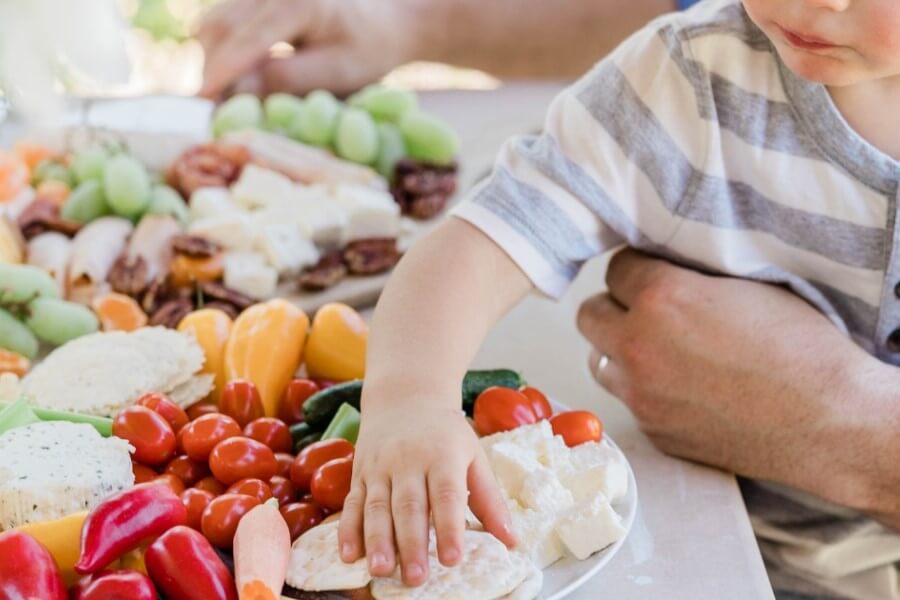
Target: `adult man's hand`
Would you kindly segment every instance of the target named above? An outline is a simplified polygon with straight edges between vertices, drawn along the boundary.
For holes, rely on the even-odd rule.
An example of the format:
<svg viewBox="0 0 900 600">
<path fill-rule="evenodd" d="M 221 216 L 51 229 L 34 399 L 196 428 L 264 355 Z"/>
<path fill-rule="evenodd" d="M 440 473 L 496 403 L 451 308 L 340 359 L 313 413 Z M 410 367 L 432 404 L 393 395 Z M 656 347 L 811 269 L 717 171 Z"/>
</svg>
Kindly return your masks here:
<svg viewBox="0 0 900 600">
<path fill-rule="evenodd" d="M 896 492 L 900 479 L 896 467 L 900 446 L 893 438 L 900 418 L 900 405 L 891 399 L 898 387 L 897 370 L 866 354 L 814 308 L 784 288 L 742 280 L 708 276 L 627 250 L 613 258 L 607 276 L 609 293 L 590 298 L 580 307 L 578 327 L 594 346 L 598 356 L 609 357 L 595 374 L 602 385 L 627 404 L 654 445 L 668 453 L 730 470 L 746 476 L 788 484 L 845 506 L 870 512 L 889 522 L 900 523 L 900 504 Z"/>
</svg>

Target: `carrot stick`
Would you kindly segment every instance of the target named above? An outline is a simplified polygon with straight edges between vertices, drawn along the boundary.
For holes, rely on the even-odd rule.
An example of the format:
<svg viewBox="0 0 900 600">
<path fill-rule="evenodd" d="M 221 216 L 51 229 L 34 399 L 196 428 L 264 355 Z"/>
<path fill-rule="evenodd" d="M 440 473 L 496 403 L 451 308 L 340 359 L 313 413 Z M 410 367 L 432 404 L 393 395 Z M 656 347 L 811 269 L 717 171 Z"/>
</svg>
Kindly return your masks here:
<svg viewBox="0 0 900 600">
<path fill-rule="evenodd" d="M 276 600 L 280 598 L 286 575 L 291 551 L 291 546 L 289 530 L 277 507 L 277 500 L 273 505 L 270 501 L 251 510 L 241 519 L 234 538 L 233 551 L 235 566 L 235 578 L 240 600 Z"/>
</svg>

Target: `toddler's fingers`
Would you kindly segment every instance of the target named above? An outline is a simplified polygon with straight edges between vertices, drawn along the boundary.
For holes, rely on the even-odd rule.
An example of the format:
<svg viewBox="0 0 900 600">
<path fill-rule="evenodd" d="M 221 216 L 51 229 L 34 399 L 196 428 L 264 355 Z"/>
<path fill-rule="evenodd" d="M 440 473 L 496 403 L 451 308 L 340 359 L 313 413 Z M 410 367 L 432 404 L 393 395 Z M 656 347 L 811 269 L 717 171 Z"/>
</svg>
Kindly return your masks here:
<svg viewBox="0 0 900 600">
<path fill-rule="evenodd" d="M 455 566 L 462 557 L 463 535 L 465 527 L 465 509 L 467 501 L 466 474 L 464 466 L 446 463 L 442 467 L 434 469 L 427 476 L 429 502 L 437 536 L 438 556 L 441 563 L 446 566 Z"/>
<path fill-rule="evenodd" d="M 338 536 L 341 559 L 349 564 L 366 555 L 363 537 L 363 515 L 366 497 L 365 487 L 361 481 L 355 481 L 345 501 L 339 525 Z"/>
<path fill-rule="evenodd" d="M 425 582 L 428 576 L 429 513 L 425 479 L 422 473 L 407 473 L 393 478 L 391 502 L 397 545 L 399 551 L 403 580 L 408 586 L 417 586 Z"/>
<path fill-rule="evenodd" d="M 393 526 L 391 514 L 391 488 L 389 480 L 366 481 L 366 495 L 364 507 L 364 518 L 363 525 L 366 553 L 368 560 L 370 573 L 374 576 L 388 577 L 395 569 L 395 556 L 393 536 Z"/>
<path fill-rule="evenodd" d="M 508 509 L 497 484 L 487 459 L 483 452 L 479 452 L 470 467 L 468 473 L 469 505 L 473 512 L 484 526 L 486 531 L 492 534 L 509 547 L 514 547 L 517 541 L 512 531 Z"/>
</svg>

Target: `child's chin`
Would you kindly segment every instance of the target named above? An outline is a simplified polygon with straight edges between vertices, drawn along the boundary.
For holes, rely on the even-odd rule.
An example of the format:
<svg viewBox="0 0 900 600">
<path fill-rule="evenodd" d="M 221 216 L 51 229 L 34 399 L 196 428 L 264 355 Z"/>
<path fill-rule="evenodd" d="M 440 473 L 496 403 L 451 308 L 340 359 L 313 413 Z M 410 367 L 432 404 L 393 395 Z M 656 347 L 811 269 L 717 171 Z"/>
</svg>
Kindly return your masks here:
<svg viewBox="0 0 900 600">
<path fill-rule="evenodd" d="M 809 54 L 800 54 L 795 52 L 781 53 L 783 61 L 790 70 L 802 79 L 828 86 L 845 86 L 858 82 L 860 78 L 858 73 L 843 62 L 830 57 L 820 56 Z"/>
</svg>

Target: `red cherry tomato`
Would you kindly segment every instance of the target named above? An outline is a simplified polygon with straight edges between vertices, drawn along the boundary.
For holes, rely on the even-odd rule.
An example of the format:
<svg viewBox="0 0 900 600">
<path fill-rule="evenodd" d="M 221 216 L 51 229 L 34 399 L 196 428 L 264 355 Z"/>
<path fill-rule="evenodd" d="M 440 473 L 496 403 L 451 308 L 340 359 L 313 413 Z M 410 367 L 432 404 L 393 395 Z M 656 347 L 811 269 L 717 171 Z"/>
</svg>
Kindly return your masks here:
<svg viewBox="0 0 900 600">
<path fill-rule="evenodd" d="M 132 468 L 135 479 L 135 484 L 145 483 L 154 479 L 159 475 L 156 471 L 144 465 L 134 462 L 132 463 Z"/>
<path fill-rule="evenodd" d="M 303 405 L 308 398 L 319 391 L 319 386 L 313 381 L 309 379 L 298 379 L 291 380 L 281 399 L 279 406 L 278 418 L 288 425 L 292 425 L 296 423 L 304 421 Z"/>
<path fill-rule="evenodd" d="M 299 498 L 299 502 L 304 503 L 315 503 L 315 501 L 311 493 L 306 493 Z"/>
<path fill-rule="evenodd" d="M 280 475 L 275 475 L 269 481 L 269 485 L 271 490 L 272 496 L 278 500 L 280 506 L 293 502 L 295 498 L 295 489 L 290 480 Z"/>
<path fill-rule="evenodd" d="M 169 486 L 178 497 L 185 491 L 186 487 L 183 481 L 178 477 L 170 473 L 166 473 L 156 477 L 153 481 Z"/>
<path fill-rule="evenodd" d="M 208 505 L 216 496 L 208 491 L 196 488 L 192 488 L 184 491 L 181 495 L 181 500 L 187 511 L 187 526 L 200 531 L 202 515 Z"/>
<path fill-rule="evenodd" d="M 154 466 L 163 464 L 174 456 L 176 448 L 176 440 L 174 432 L 168 422 L 159 414 L 143 406 L 132 406 L 125 409 L 118 414 L 113 422 L 112 432 L 114 436 L 127 440 L 136 449 L 132 456 L 135 461 L 147 465 Z"/>
<path fill-rule="evenodd" d="M 200 402 L 189 407 L 186 411 L 190 421 L 195 420 L 202 416 L 207 414 L 218 413 L 219 411 L 218 407 L 216 404 L 204 402 Z"/>
<path fill-rule="evenodd" d="M 169 473 L 176 476 L 182 480 L 186 486 L 192 486 L 200 480 L 210 475 L 210 471 L 206 463 L 192 460 L 188 456 L 182 455 L 171 460 L 165 468 L 164 473 Z"/>
<path fill-rule="evenodd" d="M 256 497 L 262 504 L 274 496 L 269 484 L 259 479 L 251 478 L 245 478 L 231 485 L 227 490 L 227 494 L 242 494 Z"/>
<path fill-rule="evenodd" d="M 212 500 L 203 512 L 201 519 L 201 530 L 204 536 L 215 546 L 225 549 L 231 549 L 234 535 L 240 519 L 248 512 L 260 504 L 259 500 L 255 497 L 242 494 L 225 494 Z"/>
<path fill-rule="evenodd" d="M 219 481 L 213 475 L 200 480 L 194 485 L 193 488 L 209 492 L 214 496 L 218 496 L 224 494 L 227 488 L 223 483 Z"/>
<path fill-rule="evenodd" d="M 325 509 L 334 512 L 342 510 L 344 502 L 350 491 L 353 458 L 338 458 L 327 462 L 317 469 L 311 481 L 311 493 L 316 502 Z"/>
<path fill-rule="evenodd" d="M 221 393 L 219 403 L 219 410 L 223 413 L 232 417 L 242 427 L 254 420 L 264 416 L 264 410 L 259 392 L 255 384 L 247 380 L 235 380 L 226 384 Z"/>
<path fill-rule="evenodd" d="M 186 412 L 165 395 L 160 393 L 149 393 L 140 397 L 135 404 L 144 406 L 160 414 L 170 425 L 175 433 L 177 434 L 190 420 Z"/>
<path fill-rule="evenodd" d="M 257 478 L 267 482 L 277 471 L 277 463 L 271 449 L 258 441 L 243 437 L 234 437 L 222 441 L 215 447 L 210 455 L 209 464 L 214 476 L 220 481 L 228 485 L 246 478 Z"/>
<path fill-rule="evenodd" d="M 567 446 L 572 447 L 591 441 L 598 442 L 602 439 L 604 427 L 602 423 L 598 417 L 589 411 L 579 410 L 560 413 L 549 419 L 554 434 L 562 436 Z"/>
<path fill-rule="evenodd" d="M 306 531 L 319 524 L 324 519 L 324 515 L 320 507 L 311 502 L 293 502 L 280 507 L 280 511 L 288 526 L 292 543 Z"/>
<path fill-rule="evenodd" d="M 511 430 L 523 425 L 537 423 L 537 418 L 528 398 L 519 391 L 507 388 L 494 386 L 484 390 L 477 398 L 474 407 L 474 425 L 480 435 L 485 436 L 499 432 Z"/>
<path fill-rule="evenodd" d="M 290 478 L 298 492 L 304 493 L 310 490 L 311 481 L 316 470 L 331 459 L 353 457 L 354 453 L 354 447 L 349 441 L 339 438 L 316 442 L 303 449 L 296 458 L 291 468 Z"/>
<path fill-rule="evenodd" d="M 553 412 L 550 402 L 542 392 L 536 388 L 527 386 L 523 386 L 519 390 L 530 402 L 533 410 L 538 421 L 548 419 L 552 416 Z"/>
<path fill-rule="evenodd" d="M 295 458 L 292 454 L 285 452 L 277 452 L 275 456 L 278 467 L 277 475 L 287 478 L 290 478 L 290 470 Z"/>
<path fill-rule="evenodd" d="M 311 380 L 318 386 L 319 390 L 323 390 L 338 384 L 341 382 L 334 380 L 317 378 Z"/>
<path fill-rule="evenodd" d="M 183 430 L 181 442 L 185 452 L 193 461 L 204 462 L 208 460 L 213 448 L 223 440 L 241 435 L 241 428 L 234 419 L 224 414 L 215 413 L 202 416 L 188 424 Z"/>
<path fill-rule="evenodd" d="M 156 590 L 152 582 L 147 575 L 133 570 L 120 570 L 110 572 L 100 577 L 94 577 L 92 581 L 78 591 L 80 600 L 156 600 Z"/>
<path fill-rule="evenodd" d="M 285 423 L 279 419 L 268 417 L 262 417 L 252 421 L 245 426 L 243 432 L 245 436 L 258 441 L 268 446 L 275 452 L 289 452 L 292 448 L 293 441 L 289 429 Z"/>
</svg>

